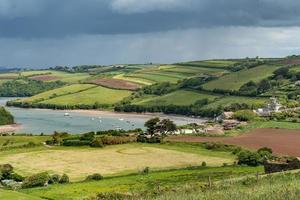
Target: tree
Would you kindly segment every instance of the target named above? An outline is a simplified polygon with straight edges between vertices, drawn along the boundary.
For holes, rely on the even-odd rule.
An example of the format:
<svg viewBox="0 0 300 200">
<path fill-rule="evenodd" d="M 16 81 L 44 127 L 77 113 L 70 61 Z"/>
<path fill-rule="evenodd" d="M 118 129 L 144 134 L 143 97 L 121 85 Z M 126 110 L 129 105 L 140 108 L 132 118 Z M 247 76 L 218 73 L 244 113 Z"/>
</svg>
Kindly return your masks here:
<svg viewBox="0 0 300 200">
<path fill-rule="evenodd" d="M 149 133 L 152 137 L 154 135 L 157 129 L 158 125 L 158 124 L 160 121 L 161 120 L 157 117 L 150 119 L 146 122 L 145 122 L 144 126 L 148 128 L 147 129 L 148 135 Z"/>
<path fill-rule="evenodd" d="M 157 126 L 159 126 L 159 130 L 162 135 L 166 135 L 167 133 L 175 131 L 177 128 L 173 121 L 172 121 L 169 119 L 162 119 L 164 120 L 160 121 L 159 125 Z"/>
<path fill-rule="evenodd" d="M 266 92 L 270 89 L 271 89 L 272 86 L 271 85 L 270 81 L 266 79 L 265 79 L 261 81 L 260 81 L 258 85 L 258 93 L 262 93 Z"/>
</svg>

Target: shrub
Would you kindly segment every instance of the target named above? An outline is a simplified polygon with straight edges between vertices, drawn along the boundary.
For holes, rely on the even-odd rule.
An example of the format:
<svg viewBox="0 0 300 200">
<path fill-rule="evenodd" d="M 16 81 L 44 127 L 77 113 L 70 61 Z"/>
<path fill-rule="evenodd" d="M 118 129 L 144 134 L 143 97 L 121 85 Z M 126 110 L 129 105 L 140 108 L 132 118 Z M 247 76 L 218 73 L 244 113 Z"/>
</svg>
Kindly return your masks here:
<svg viewBox="0 0 300 200">
<path fill-rule="evenodd" d="M 1 179 L 8 179 L 8 178 L 11 174 L 13 172 L 13 168 L 12 165 L 8 164 L 2 164 L 4 165 L 0 165 L 0 169 Z"/>
<path fill-rule="evenodd" d="M 254 120 L 257 115 L 252 111 L 250 110 L 242 110 L 235 112 L 233 118 L 234 118 L 241 121 L 249 121 Z"/>
<path fill-rule="evenodd" d="M 11 173 L 8 177 L 8 179 L 11 179 L 17 182 L 20 182 L 24 180 L 25 178 L 22 176 L 16 173 Z"/>
<path fill-rule="evenodd" d="M 257 165 L 261 164 L 261 157 L 259 153 L 255 152 L 248 151 L 244 150 L 246 151 L 241 151 L 238 155 L 238 164 L 242 165 L 245 164 L 243 165 L 254 166 L 259 166 Z"/>
<path fill-rule="evenodd" d="M 87 132 L 89 133 L 84 133 L 80 138 L 80 140 L 88 141 L 92 141 L 95 137 L 95 132 Z"/>
<path fill-rule="evenodd" d="M 59 181 L 59 183 L 63 184 L 71 182 L 69 180 L 69 176 L 67 174 L 63 174 Z"/>
<path fill-rule="evenodd" d="M 103 178 L 103 176 L 97 173 L 91 175 L 88 175 L 86 178 L 87 181 L 94 180 L 102 180 Z"/>
<path fill-rule="evenodd" d="M 142 171 L 141 173 L 145 175 L 148 174 L 149 174 L 150 170 L 150 168 L 149 167 L 145 167 Z"/>
<path fill-rule="evenodd" d="M 25 179 L 22 184 L 22 188 L 29 188 L 36 187 L 45 186 L 47 185 L 49 180 L 50 180 L 50 177 L 48 173 L 46 172 L 41 173 L 35 174 L 26 178 Z"/>
<path fill-rule="evenodd" d="M 64 139 L 62 145 L 65 146 L 85 146 L 90 145 L 90 141 L 86 140 L 70 139 Z"/>
<path fill-rule="evenodd" d="M 91 147 L 100 147 L 100 148 L 104 147 L 103 143 L 101 138 L 95 138 L 90 144 Z"/>
<path fill-rule="evenodd" d="M 202 167 L 206 167 L 207 165 L 207 164 L 204 160 L 201 165 Z"/>
<path fill-rule="evenodd" d="M 49 182 L 49 184 L 54 184 L 59 183 L 60 177 L 61 179 L 60 175 L 56 174 L 55 174 L 51 176 Z"/>
</svg>

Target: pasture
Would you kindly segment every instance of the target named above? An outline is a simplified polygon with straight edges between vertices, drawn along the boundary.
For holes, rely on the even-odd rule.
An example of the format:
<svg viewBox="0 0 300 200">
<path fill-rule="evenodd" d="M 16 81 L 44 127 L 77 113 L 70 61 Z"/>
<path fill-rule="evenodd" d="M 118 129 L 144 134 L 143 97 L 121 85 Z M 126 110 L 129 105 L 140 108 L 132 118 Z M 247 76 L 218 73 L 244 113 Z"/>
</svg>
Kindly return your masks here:
<svg viewBox="0 0 300 200">
<path fill-rule="evenodd" d="M 89 174 L 98 173 L 105 175 L 118 174 L 122 173 L 137 172 L 145 167 L 149 167 L 152 169 L 166 169 L 200 165 L 204 160 L 208 166 L 220 166 L 224 163 L 233 163 L 235 157 L 229 153 L 223 152 L 215 152 L 204 149 L 199 146 L 197 150 L 195 146 L 183 145 L 167 145 L 129 144 L 121 145 L 108 146 L 103 149 L 83 148 L 70 148 L 56 147 L 40 149 L 25 152 L 21 151 L 11 152 L 1 152 L 0 155 L 1 163 L 11 163 L 19 173 L 24 175 L 28 175 L 44 171 L 48 171 L 51 173 L 67 173 L 72 180 L 81 180 Z"/>
<path fill-rule="evenodd" d="M 139 100 L 137 99 L 134 103 L 134 104 L 141 105 L 149 106 L 162 105 L 191 105 L 195 103 L 195 102 L 199 100 L 208 99 L 209 101 L 213 101 L 220 96 L 217 95 L 213 95 L 205 93 L 201 93 L 196 91 L 184 90 L 179 90 L 162 96 L 156 96 L 144 97 Z"/>
<path fill-rule="evenodd" d="M 218 79 L 209 82 L 203 85 L 203 88 L 207 90 L 221 89 L 224 90 L 239 90 L 241 86 L 250 81 L 258 82 L 265 78 L 271 76 L 274 71 L 280 67 L 279 65 L 263 65 L 249 69 L 246 69 L 236 72 L 231 73 L 223 76 Z"/>
<path fill-rule="evenodd" d="M 102 104 L 111 105 L 120 101 L 124 98 L 129 96 L 131 93 L 131 91 L 125 90 L 118 90 L 106 88 L 99 86 L 84 91 L 66 95 L 61 96 L 47 100 L 40 102 L 46 104 L 67 105 L 92 105 L 96 103 Z"/>
<path fill-rule="evenodd" d="M 56 89 L 44 92 L 34 96 L 24 99 L 21 100 L 24 102 L 36 102 L 43 101 L 48 99 L 53 98 L 64 95 L 76 93 L 95 87 L 97 86 L 90 84 L 72 84 L 74 85 L 70 85 L 66 86 Z"/>
<path fill-rule="evenodd" d="M 262 107 L 265 106 L 265 105 L 268 100 L 268 98 L 251 97 L 233 96 L 224 96 L 222 97 L 217 99 L 213 102 L 203 107 L 206 108 L 214 108 L 220 106 L 226 107 L 236 103 L 241 104 L 245 104 L 249 105 L 254 108 Z"/>
</svg>

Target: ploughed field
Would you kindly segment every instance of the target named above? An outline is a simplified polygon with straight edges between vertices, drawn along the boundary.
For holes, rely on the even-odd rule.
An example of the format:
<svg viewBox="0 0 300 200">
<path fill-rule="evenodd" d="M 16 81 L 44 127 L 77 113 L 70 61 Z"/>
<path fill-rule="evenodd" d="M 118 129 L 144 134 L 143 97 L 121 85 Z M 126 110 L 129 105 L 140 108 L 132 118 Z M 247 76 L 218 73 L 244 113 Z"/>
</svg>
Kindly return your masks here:
<svg viewBox="0 0 300 200">
<path fill-rule="evenodd" d="M 115 89 L 132 90 L 136 90 L 140 88 L 140 85 L 137 84 L 129 81 L 118 79 L 104 78 L 101 78 L 91 81 L 91 83 L 102 86 Z"/>
<path fill-rule="evenodd" d="M 193 142 L 221 142 L 227 144 L 231 144 L 240 146 L 245 147 L 251 149 L 258 149 L 262 147 L 267 147 L 272 148 L 274 153 L 282 155 L 296 156 L 300 156 L 300 130 L 277 129 L 267 128 L 263 128 L 261 129 L 256 129 L 252 130 L 248 133 L 237 136 L 231 137 L 210 137 L 188 136 L 172 136 L 167 139 L 170 141 Z"/>
</svg>

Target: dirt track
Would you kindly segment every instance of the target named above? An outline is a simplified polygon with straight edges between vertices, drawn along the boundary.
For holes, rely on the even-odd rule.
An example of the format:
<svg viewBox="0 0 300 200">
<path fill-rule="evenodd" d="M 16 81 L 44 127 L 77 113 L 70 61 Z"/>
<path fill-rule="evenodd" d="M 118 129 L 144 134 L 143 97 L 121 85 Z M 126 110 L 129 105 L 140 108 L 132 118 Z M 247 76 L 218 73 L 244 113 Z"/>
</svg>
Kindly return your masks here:
<svg viewBox="0 0 300 200">
<path fill-rule="evenodd" d="M 300 130 L 274 129 L 255 129 L 246 134 L 234 137 L 208 137 L 186 136 L 173 136 L 168 138 L 168 140 L 173 141 L 199 142 L 222 142 L 226 144 L 232 144 L 245 147 L 251 149 L 257 149 L 261 147 L 268 147 L 272 148 L 275 153 L 278 154 L 285 155 L 296 156 L 300 157 Z"/>
</svg>

